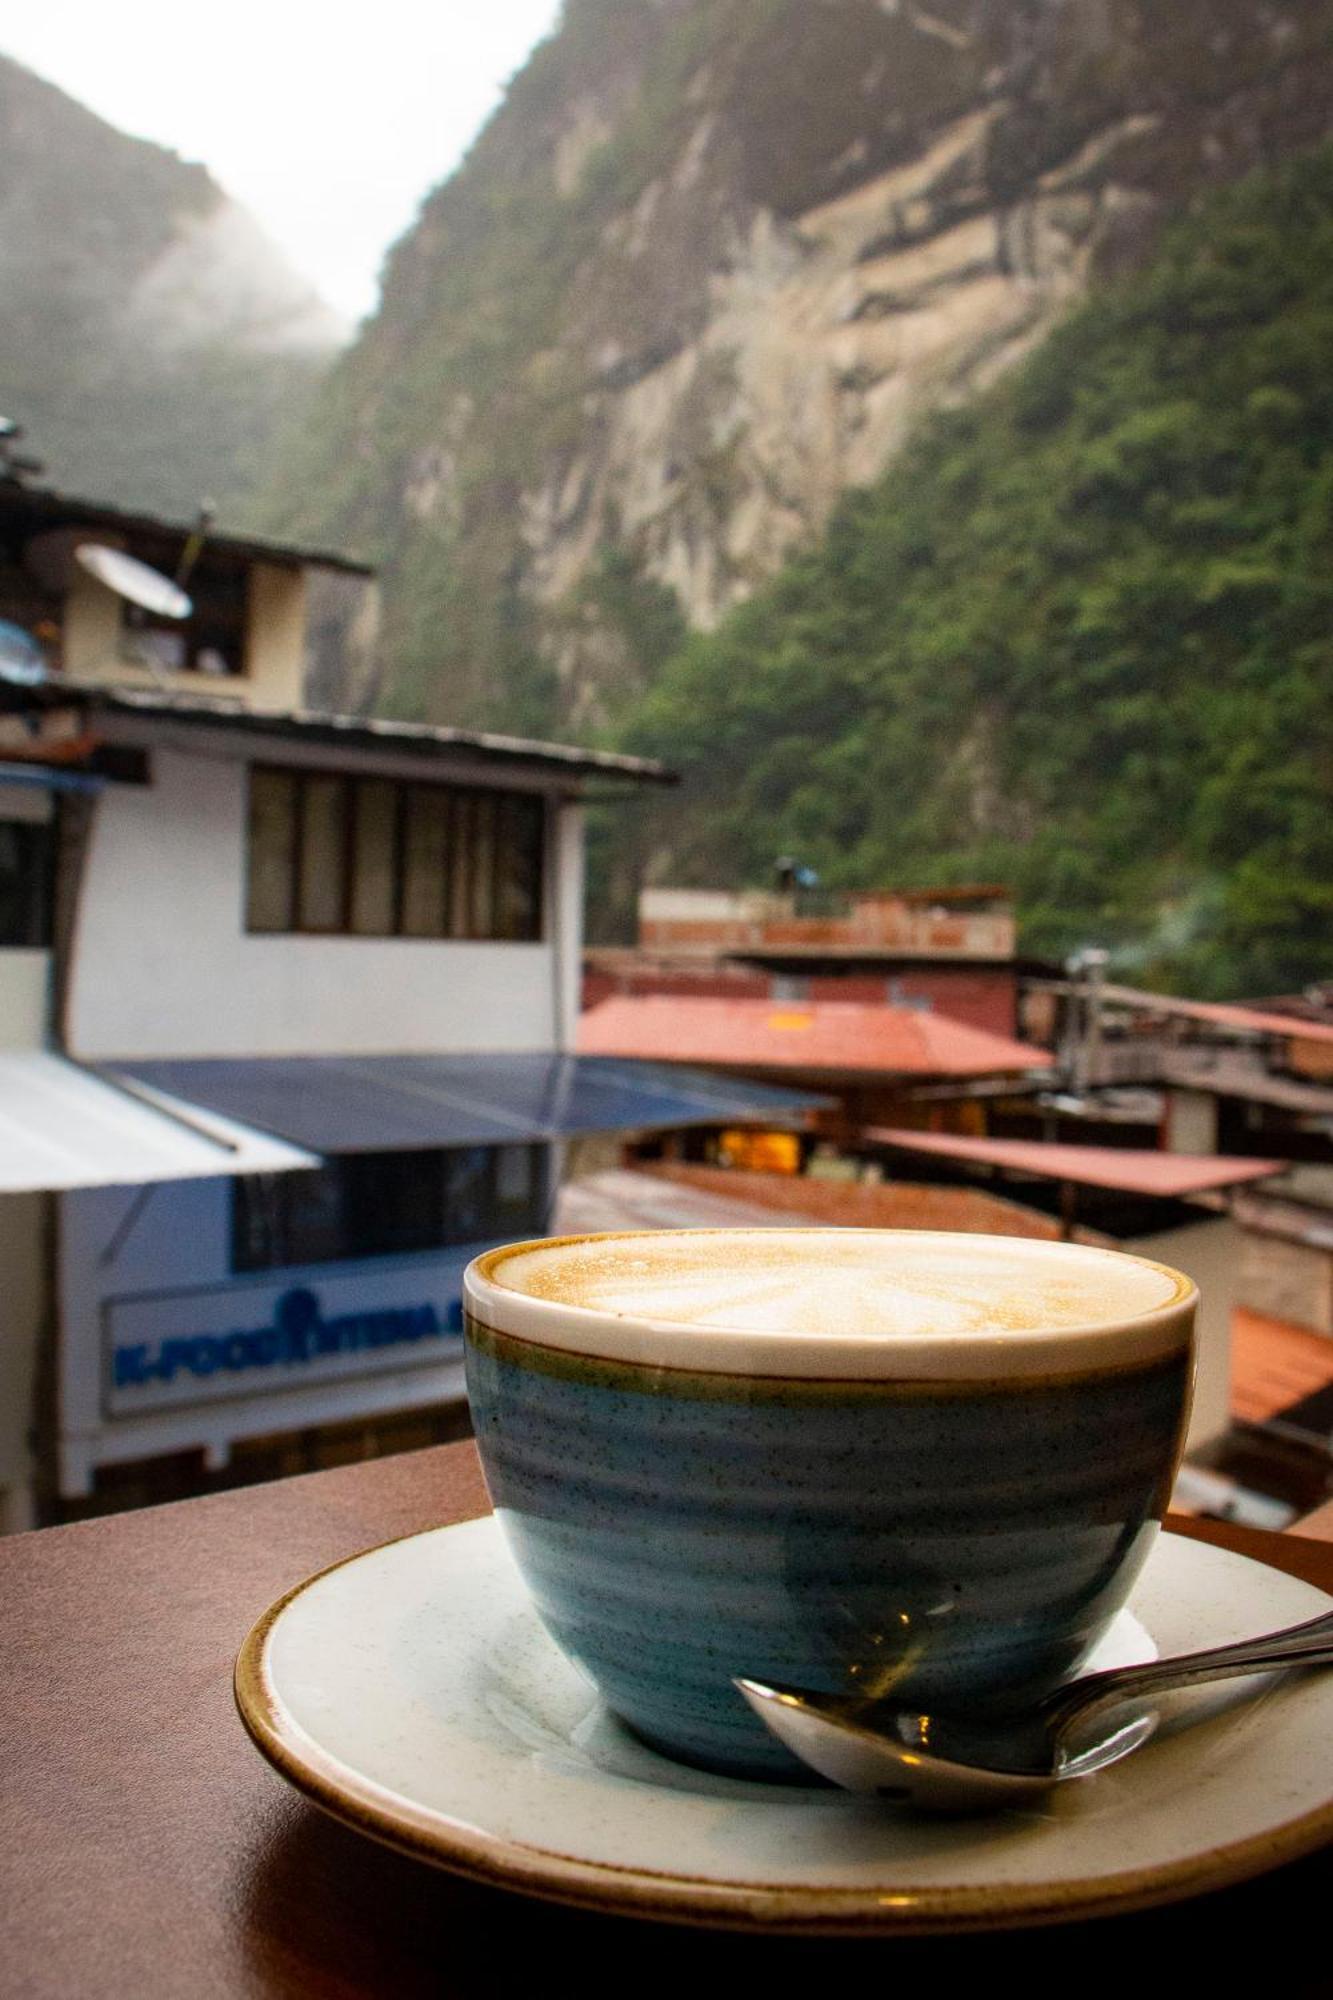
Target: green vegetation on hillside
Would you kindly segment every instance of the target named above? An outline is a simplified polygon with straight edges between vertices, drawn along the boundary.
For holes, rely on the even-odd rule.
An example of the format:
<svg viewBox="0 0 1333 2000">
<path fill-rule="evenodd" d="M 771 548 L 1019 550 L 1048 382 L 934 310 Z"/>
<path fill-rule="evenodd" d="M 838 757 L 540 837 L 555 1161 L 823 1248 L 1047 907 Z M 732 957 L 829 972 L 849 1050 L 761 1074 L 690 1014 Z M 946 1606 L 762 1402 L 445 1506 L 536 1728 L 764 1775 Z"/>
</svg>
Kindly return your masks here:
<svg viewBox="0 0 1333 2000">
<path fill-rule="evenodd" d="M 1220 193 L 1165 238 L 1150 269 L 1097 297 L 979 403 L 931 421 L 879 485 L 846 499 L 824 540 L 712 635 L 693 638 L 663 673 L 620 740 L 685 768 L 688 781 L 647 832 L 656 871 L 680 882 L 764 881 L 776 853 L 795 852 L 831 885 L 1005 879 L 1017 890 L 1027 949 L 1056 953 L 1095 939 L 1112 945 L 1122 971 L 1211 993 L 1271 992 L 1333 973 L 1333 148 Z"/>
</svg>

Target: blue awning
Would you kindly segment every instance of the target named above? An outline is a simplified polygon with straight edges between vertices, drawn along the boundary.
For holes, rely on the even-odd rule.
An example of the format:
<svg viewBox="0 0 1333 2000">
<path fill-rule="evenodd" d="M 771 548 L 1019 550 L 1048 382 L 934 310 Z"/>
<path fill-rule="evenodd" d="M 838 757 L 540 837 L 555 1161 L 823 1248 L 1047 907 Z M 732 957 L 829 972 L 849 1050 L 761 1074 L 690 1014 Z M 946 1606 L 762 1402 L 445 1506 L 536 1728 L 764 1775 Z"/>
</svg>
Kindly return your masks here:
<svg viewBox="0 0 1333 2000">
<path fill-rule="evenodd" d="M 553 1139 L 602 1132 L 650 1131 L 745 1123 L 792 1127 L 827 1100 L 816 1096 L 697 1071 L 628 1060 L 539 1052 L 420 1056 L 316 1057 L 132 1060 L 104 1066 L 108 1073 L 247 1123 L 321 1154 L 372 1152 Z"/>
</svg>

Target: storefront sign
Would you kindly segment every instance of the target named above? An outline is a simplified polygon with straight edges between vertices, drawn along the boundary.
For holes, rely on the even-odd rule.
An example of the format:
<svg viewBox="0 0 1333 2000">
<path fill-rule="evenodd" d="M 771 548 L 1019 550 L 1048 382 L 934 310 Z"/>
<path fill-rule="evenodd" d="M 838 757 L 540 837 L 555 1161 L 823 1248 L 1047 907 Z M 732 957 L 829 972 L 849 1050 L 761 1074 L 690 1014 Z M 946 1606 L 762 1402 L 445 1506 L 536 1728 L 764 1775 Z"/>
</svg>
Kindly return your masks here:
<svg viewBox="0 0 1333 2000">
<path fill-rule="evenodd" d="M 391 1273 L 364 1271 L 286 1287 L 231 1285 L 206 1290 L 104 1301 L 105 1408 L 112 1415 L 190 1404 L 457 1358 L 460 1314 L 458 1296 L 432 1296 L 439 1273 L 406 1270 Z"/>
</svg>

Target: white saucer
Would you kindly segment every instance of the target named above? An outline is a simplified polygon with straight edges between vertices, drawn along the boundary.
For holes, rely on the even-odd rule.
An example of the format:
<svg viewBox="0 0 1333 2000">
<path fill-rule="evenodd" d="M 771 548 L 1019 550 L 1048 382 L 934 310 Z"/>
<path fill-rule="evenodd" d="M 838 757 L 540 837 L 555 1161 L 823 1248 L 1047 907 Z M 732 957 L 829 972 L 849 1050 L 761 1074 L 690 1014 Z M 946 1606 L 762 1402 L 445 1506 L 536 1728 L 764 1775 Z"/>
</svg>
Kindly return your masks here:
<svg viewBox="0 0 1333 2000">
<path fill-rule="evenodd" d="M 493 1517 L 393 1542 L 314 1577 L 278 1603 L 250 1633 L 236 1665 L 237 1705 L 256 1744 L 284 1776 L 332 1814 L 392 1846 L 488 1882 L 620 1914 L 798 1932 L 919 1931 L 1039 1922 L 1144 1906 L 1241 1879 L 1333 1839 L 1333 1673 L 1295 1675 L 1241 1705 L 1231 1683 L 1208 1721 L 1159 1740 L 1097 1777 L 1055 1788 L 1039 1807 L 978 1820 L 925 1820 L 837 1792 L 740 1782 L 693 1771 L 653 1754 L 624 1731 L 540 1627 Z M 1328 1608 L 1330 1599 L 1307 1583 L 1211 1545 L 1162 1535 L 1136 1590 L 1132 1608 L 1163 1652 L 1182 1651 L 1297 1622 Z M 1112 1655 L 1143 1655 L 1143 1632 L 1121 1625 Z"/>
</svg>

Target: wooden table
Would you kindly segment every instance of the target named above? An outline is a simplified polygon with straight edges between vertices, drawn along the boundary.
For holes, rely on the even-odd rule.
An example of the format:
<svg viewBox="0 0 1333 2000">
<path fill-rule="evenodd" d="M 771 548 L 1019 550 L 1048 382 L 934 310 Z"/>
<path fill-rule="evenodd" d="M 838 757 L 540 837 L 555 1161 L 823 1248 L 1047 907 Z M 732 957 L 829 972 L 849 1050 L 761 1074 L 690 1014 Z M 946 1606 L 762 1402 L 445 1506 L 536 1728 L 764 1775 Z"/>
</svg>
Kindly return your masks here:
<svg viewBox="0 0 1333 2000">
<path fill-rule="evenodd" d="M 1031 1993 L 1064 1991 L 1074 1949 L 1093 1980 L 1075 1972 L 1074 1991 L 1164 1992 L 1152 1971 L 1223 1997 L 1260 1950 L 1282 1996 L 1328 1994 L 1326 1927 L 1333 1896 L 1333 1849 L 1238 1888 L 1171 1908 L 1074 1927 L 981 1936 L 846 1942 L 708 1934 L 582 1914 L 469 1885 L 368 1843 L 306 1805 L 254 1753 L 233 1711 L 229 1675 L 238 1641 L 269 1601 L 314 1569 L 384 1539 L 484 1512 L 487 1502 L 471 1444 L 460 1444 L 0 1542 L 0 1992 L 6 2000 L 254 2000 L 254 1996 L 506 1995 L 544 1985 L 633 1996 L 649 1972 L 702 1996 L 791 1975 L 1025 1980 Z M 1212 1528 L 1206 1535 L 1271 1560 L 1333 1591 L 1333 1544 Z"/>
</svg>

